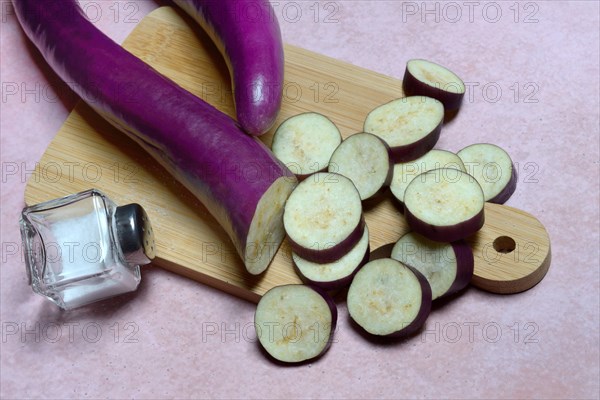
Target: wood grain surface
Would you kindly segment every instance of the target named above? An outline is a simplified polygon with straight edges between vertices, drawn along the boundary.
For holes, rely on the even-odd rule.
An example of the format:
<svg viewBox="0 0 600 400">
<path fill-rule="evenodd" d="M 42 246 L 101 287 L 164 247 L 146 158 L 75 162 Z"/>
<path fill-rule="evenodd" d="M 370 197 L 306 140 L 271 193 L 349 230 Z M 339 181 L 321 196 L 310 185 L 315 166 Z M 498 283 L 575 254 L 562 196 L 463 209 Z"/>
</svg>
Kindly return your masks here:
<svg viewBox="0 0 600 400">
<path fill-rule="evenodd" d="M 25 201 L 30 205 L 91 188 L 99 188 L 119 204 L 137 202 L 144 206 L 150 216 L 156 235 L 157 252 L 156 265 L 252 301 L 258 301 L 261 295 L 274 286 L 301 282 L 293 268 L 289 246 L 284 242 L 267 271 L 258 277 L 248 274 L 225 233 L 202 205 L 133 142 L 106 122 L 81 101 L 74 109 L 51 143 L 27 183 Z M 319 112 L 329 117 L 339 128 L 344 137 L 361 130 L 366 114 L 376 106 L 402 96 L 401 81 L 295 47 L 286 45 L 284 101 L 276 126 L 289 116 L 308 111 Z M 190 20 L 168 7 L 162 7 L 145 17 L 123 44 L 125 48 L 183 87 L 230 115 L 234 115 L 231 87 L 226 64 L 208 37 Z M 486 203 L 486 225 L 469 241 L 473 247 L 475 259 L 475 274 L 472 284 L 495 293 L 516 293 L 530 288 L 542 279 L 550 265 L 550 242 L 546 231 L 536 218 L 525 212 L 505 206 Z M 365 217 L 370 230 L 371 250 L 396 241 L 409 230 L 402 216 L 389 195 L 366 208 Z M 272 131 L 263 136 L 266 145 L 271 143 Z"/>
</svg>

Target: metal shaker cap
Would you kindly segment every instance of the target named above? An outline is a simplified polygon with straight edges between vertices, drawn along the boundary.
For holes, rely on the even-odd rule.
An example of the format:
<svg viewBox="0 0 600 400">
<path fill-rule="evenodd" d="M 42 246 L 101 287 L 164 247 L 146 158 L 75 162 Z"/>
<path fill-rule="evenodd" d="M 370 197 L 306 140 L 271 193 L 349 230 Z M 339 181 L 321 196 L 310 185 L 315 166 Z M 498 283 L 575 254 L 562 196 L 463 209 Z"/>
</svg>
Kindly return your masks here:
<svg viewBox="0 0 600 400">
<path fill-rule="evenodd" d="M 141 205 L 134 203 L 117 207 L 115 213 L 115 218 L 118 240 L 127 263 L 132 266 L 148 264 L 155 256 L 155 246 L 153 230 L 148 216 Z"/>
</svg>

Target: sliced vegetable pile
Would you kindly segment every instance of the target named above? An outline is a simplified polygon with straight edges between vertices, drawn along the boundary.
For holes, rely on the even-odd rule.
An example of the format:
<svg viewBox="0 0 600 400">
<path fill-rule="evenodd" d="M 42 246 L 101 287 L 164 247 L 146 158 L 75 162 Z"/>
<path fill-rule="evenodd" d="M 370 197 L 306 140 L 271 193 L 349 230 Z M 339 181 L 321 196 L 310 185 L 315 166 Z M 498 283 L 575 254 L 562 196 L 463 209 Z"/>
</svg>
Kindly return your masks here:
<svg viewBox="0 0 600 400">
<path fill-rule="evenodd" d="M 407 65 L 404 88 L 408 96 L 377 107 L 367 115 L 363 131 L 351 135 L 332 148 L 340 134 L 327 117 L 312 113 L 300 114 L 284 122 L 277 131 L 273 145 L 276 155 L 285 154 L 289 163 L 292 153 L 298 156 L 292 161 L 299 164 L 301 159 L 322 165 L 328 157 L 328 171 L 306 175 L 306 169 L 301 169 L 302 181 L 293 191 L 285 206 L 284 225 L 293 250 L 292 257 L 297 272 L 308 287 L 319 291 L 346 288 L 348 313 L 359 329 L 375 337 L 404 337 L 418 332 L 430 314 L 432 303 L 459 292 L 468 286 L 474 271 L 473 251 L 464 239 L 474 234 L 483 226 L 485 201 L 504 203 L 515 190 L 516 177 L 511 159 L 505 151 L 492 144 L 474 144 L 456 153 L 435 148 L 448 111 L 456 111 L 464 94 L 464 84 L 455 74 L 440 65 L 423 60 L 410 60 Z M 396 241 L 369 253 L 369 229 L 364 223 L 362 205 L 385 192 L 388 187 L 411 230 Z M 294 293 L 285 286 L 272 289 L 259 302 L 257 314 L 264 318 L 264 308 L 277 308 L 280 321 L 300 321 L 297 331 L 304 329 L 307 319 L 296 317 L 306 311 L 304 294 Z M 270 355 L 281 361 L 292 351 L 295 355 L 289 361 L 303 361 L 323 354 L 324 345 L 320 341 L 298 355 L 296 347 L 306 345 L 299 338 L 299 346 L 280 339 L 276 344 L 260 342 Z M 285 302 L 293 302 L 297 307 L 272 306 L 274 295 L 286 289 Z M 322 121 L 323 147 L 319 147 L 318 121 Z M 322 315 L 330 315 L 322 305 L 321 310 Z M 317 315 L 307 320 L 318 321 Z M 329 297 L 326 304 L 334 304 Z"/>
<path fill-rule="evenodd" d="M 286 233 L 290 241 L 294 266 L 306 284 L 275 287 L 263 296 L 256 309 L 255 324 L 260 344 L 269 355 L 280 362 L 297 363 L 320 357 L 329 347 L 337 319 L 337 307 L 325 290 L 348 288 L 347 300 L 349 315 L 362 330 L 374 336 L 405 336 L 419 331 L 430 313 L 432 302 L 466 288 L 473 274 L 473 253 L 463 240 L 483 227 L 485 201 L 504 203 L 516 189 L 516 174 L 508 153 L 493 144 L 474 144 L 456 153 L 435 149 L 445 118 L 460 106 L 465 90 L 464 83 L 450 70 L 426 60 L 409 60 L 404 79 L 405 97 L 379 106 L 366 116 L 363 130 L 343 140 L 338 129 L 328 117 L 309 112 L 288 119 L 275 131 L 271 151 L 254 137 L 267 131 L 276 119 L 281 102 L 283 74 L 283 50 L 277 19 L 236 19 L 237 1 L 174 0 L 203 26 L 217 44 L 229 65 L 235 93 L 237 122 L 181 88 L 112 41 L 89 22 L 75 0 L 12 0 L 19 23 L 47 62 L 99 114 L 130 137 L 186 186 L 226 230 L 250 274 L 259 274 L 267 268 Z M 386 251 L 370 253 L 369 232 L 363 214 L 363 203 L 385 193 L 389 187 L 412 230 Z M 273 16 L 268 0 L 254 3 Z M 135 89 L 128 95 L 122 91 L 124 83 Z"/>
</svg>

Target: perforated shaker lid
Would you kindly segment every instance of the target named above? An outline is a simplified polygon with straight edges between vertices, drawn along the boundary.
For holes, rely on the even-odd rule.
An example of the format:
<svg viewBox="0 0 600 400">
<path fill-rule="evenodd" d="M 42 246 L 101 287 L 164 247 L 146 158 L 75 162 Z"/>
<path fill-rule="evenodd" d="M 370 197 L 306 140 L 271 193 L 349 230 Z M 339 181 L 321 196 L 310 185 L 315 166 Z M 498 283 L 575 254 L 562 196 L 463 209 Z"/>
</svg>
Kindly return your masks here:
<svg viewBox="0 0 600 400">
<path fill-rule="evenodd" d="M 131 265 L 142 265 L 150 263 L 155 256 L 155 246 L 153 230 L 148 216 L 143 207 L 135 203 L 117 207 L 115 213 L 115 218 L 118 238 L 122 251 L 127 262 Z"/>
</svg>

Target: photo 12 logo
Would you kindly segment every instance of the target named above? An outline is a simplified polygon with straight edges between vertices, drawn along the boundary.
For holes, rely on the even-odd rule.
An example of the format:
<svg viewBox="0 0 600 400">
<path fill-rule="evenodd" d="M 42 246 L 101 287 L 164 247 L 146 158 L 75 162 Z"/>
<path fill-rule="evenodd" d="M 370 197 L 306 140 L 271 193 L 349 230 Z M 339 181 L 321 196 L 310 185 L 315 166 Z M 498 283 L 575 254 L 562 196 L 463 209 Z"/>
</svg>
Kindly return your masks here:
<svg viewBox="0 0 600 400">
<path fill-rule="evenodd" d="M 92 106 L 100 101 L 107 93 L 103 87 L 101 82 L 90 81 L 81 83 L 73 82 L 58 82 L 53 84 L 45 82 L 29 82 L 3 81 L 1 84 L 1 101 L 3 104 L 14 103 L 19 103 L 23 104 L 28 103 L 57 103 L 60 101 L 76 101 L 81 99 Z M 111 88 L 108 94 L 111 98 L 120 99 L 123 103 L 138 104 L 143 102 L 139 89 L 139 83 L 133 82 L 123 82 Z"/>
<path fill-rule="evenodd" d="M 253 322 L 240 323 L 212 322 L 203 322 L 201 328 L 201 339 L 202 343 L 216 342 L 223 343 L 238 343 L 242 342 L 254 343 L 259 340 L 269 343 L 284 339 L 290 343 L 294 343 L 300 341 L 313 340 L 315 343 L 328 341 L 337 342 L 334 334 L 327 334 L 330 330 L 331 326 L 322 324 L 316 322 L 309 326 L 304 328 L 299 324 L 293 322 L 283 323 L 276 321 L 272 321 L 263 323 L 259 325 Z"/>
<path fill-rule="evenodd" d="M 93 343 L 97 343 L 101 341 L 116 343 L 139 343 L 139 338 L 137 337 L 139 330 L 139 325 L 134 322 L 115 322 L 111 324 L 101 323 L 93 321 L 83 323 L 75 322 L 42 322 L 38 321 L 28 322 L 12 322 L 6 321 L 1 324 L 2 331 L 1 336 L 3 344 L 15 341 L 21 343 L 56 343 L 61 342 L 74 343 L 78 342 Z"/>
<path fill-rule="evenodd" d="M 306 22 L 331 24 L 334 23 L 339 23 L 339 17 L 341 9 L 341 2 L 337 1 L 271 1 L 269 6 L 261 1 L 238 1 L 235 5 L 234 12 L 236 21 L 250 21 L 254 22 L 269 21 L 276 19 L 281 23 L 291 23 Z"/>
<path fill-rule="evenodd" d="M 46 265 L 70 264 L 80 264 L 78 265 L 96 264 L 104 258 L 107 251 L 106 244 L 101 242 L 89 241 L 84 242 L 68 241 L 59 242 L 57 241 L 43 241 L 36 240 L 31 243 L 30 247 L 24 246 L 24 244 L 15 242 L 2 242 L 1 246 L 2 252 L 1 263 L 6 263 L 12 258 L 18 257 L 22 263 L 28 260 L 43 260 Z"/>
<path fill-rule="evenodd" d="M 250 85 L 247 87 L 240 87 L 236 88 L 237 96 L 246 97 L 250 103 L 258 103 L 279 99 L 285 104 L 294 104 L 299 102 L 320 104 L 321 103 L 336 104 L 340 101 L 339 97 L 340 87 L 339 83 L 334 81 L 318 82 L 320 81 L 304 82 L 286 81 L 281 85 Z M 227 84 L 224 85 L 218 82 L 202 82 L 198 96 L 205 101 L 214 105 L 232 106 L 233 94 L 231 87 Z"/>
<path fill-rule="evenodd" d="M 502 101 L 517 104 L 535 104 L 539 103 L 540 85 L 536 82 L 531 81 L 521 82 L 502 83 L 498 82 L 473 82 L 465 81 L 465 101 L 469 103 L 474 103 L 480 101 L 493 104 Z"/>
<path fill-rule="evenodd" d="M 512 1 L 490 2 L 468 1 L 459 2 L 449 1 L 410 1 L 401 3 L 401 19 L 403 23 L 418 21 L 422 23 L 444 23 L 455 24 L 463 22 L 472 24 L 479 22 L 495 24 L 504 21 L 515 23 L 530 24 L 538 23 L 539 19 L 540 5 L 536 2 L 522 2 Z"/>
<path fill-rule="evenodd" d="M 84 15 L 90 22 L 95 23 L 106 17 L 110 19 L 113 23 L 121 23 L 136 24 L 140 22 L 142 16 L 140 10 L 139 2 L 133 1 L 109 1 L 104 0 L 100 1 L 82 1 L 78 2 L 81 9 Z M 2 14 L 2 23 L 6 23 L 11 18 L 16 16 L 13 4 L 10 0 L 0 0 L 0 7 Z M 63 12 L 71 12 L 66 10 Z M 76 15 L 71 16 L 76 18 Z"/>
<path fill-rule="evenodd" d="M 421 335 L 421 342 L 450 343 L 466 342 L 471 343 L 482 341 L 488 343 L 498 343 L 504 341 L 525 345 L 538 344 L 540 340 L 538 336 L 540 329 L 537 323 L 531 321 L 523 322 L 517 321 L 509 324 L 505 324 L 494 321 L 484 322 L 466 321 L 464 322 L 428 323 L 426 328 Z"/>
<path fill-rule="evenodd" d="M 105 164 L 93 162 L 58 161 L 38 162 L 32 165 L 25 162 L 5 161 L 0 164 L 0 179 L 2 183 L 7 183 L 13 181 L 17 181 L 21 183 L 25 183 L 29 180 L 36 183 L 42 182 L 55 184 L 61 182 L 84 182 L 90 184 L 96 183 L 102 180 L 118 183 L 135 184 L 140 182 L 137 175 L 140 171 L 140 167 L 132 162 L 113 162 L 109 164 Z"/>
</svg>

